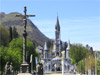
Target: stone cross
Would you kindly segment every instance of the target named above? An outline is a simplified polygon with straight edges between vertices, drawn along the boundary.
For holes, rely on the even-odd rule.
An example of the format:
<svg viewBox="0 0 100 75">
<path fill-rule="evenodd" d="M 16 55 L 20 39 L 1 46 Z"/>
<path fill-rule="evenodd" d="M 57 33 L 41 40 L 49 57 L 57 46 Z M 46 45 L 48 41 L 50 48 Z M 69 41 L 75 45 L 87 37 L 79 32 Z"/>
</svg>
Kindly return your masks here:
<svg viewBox="0 0 100 75">
<path fill-rule="evenodd" d="M 27 10 L 25 5 L 24 10 L 24 15 L 16 15 L 16 17 L 20 17 L 24 18 L 24 26 L 23 39 L 23 63 L 26 63 L 26 42 L 27 34 L 26 30 L 27 20 L 28 17 L 35 17 L 35 15 L 27 15 L 26 12 Z"/>
</svg>

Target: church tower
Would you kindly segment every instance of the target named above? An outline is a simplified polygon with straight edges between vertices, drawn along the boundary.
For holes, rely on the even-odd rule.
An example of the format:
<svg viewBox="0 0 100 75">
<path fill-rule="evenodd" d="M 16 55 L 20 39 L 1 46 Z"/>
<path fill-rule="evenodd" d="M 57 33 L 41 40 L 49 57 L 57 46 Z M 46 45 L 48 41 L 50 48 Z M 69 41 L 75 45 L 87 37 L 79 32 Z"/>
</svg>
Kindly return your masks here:
<svg viewBox="0 0 100 75">
<path fill-rule="evenodd" d="M 49 50 L 47 46 L 47 43 L 45 41 L 44 50 L 44 58 L 48 58 L 49 54 Z"/>
<path fill-rule="evenodd" d="M 55 37 L 54 46 L 55 56 L 59 55 L 60 57 L 61 53 L 61 46 L 60 33 L 60 26 L 58 17 L 57 15 L 57 20 L 55 28 Z"/>
</svg>

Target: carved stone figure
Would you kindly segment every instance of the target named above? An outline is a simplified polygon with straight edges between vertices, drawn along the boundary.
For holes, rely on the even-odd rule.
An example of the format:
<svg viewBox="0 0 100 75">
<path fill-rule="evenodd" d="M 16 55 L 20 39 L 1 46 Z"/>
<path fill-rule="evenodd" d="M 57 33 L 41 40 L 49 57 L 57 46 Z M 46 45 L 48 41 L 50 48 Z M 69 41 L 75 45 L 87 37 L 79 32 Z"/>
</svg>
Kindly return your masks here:
<svg viewBox="0 0 100 75">
<path fill-rule="evenodd" d="M 10 75 L 11 74 L 13 73 L 13 69 L 12 62 L 9 67 L 10 71 Z"/>
<path fill-rule="evenodd" d="M 5 75 L 7 75 L 9 68 L 8 61 L 5 66 Z"/>
<path fill-rule="evenodd" d="M 41 75 L 43 75 L 43 64 L 41 62 L 40 64 L 41 72 L 40 70 Z"/>
</svg>

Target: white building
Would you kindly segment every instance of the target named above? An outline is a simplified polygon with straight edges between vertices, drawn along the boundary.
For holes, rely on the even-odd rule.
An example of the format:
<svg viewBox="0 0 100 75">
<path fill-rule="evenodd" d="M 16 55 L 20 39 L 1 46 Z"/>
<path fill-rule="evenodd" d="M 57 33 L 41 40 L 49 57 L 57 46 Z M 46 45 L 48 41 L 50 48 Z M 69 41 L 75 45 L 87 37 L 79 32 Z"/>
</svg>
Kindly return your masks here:
<svg viewBox="0 0 100 75">
<path fill-rule="evenodd" d="M 61 38 L 60 31 L 60 26 L 58 16 L 57 17 L 57 22 L 55 28 L 55 37 L 53 49 L 51 55 L 51 56 L 50 58 L 49 51 L 49 50 L 47 46 L 47 44 L 45 41 L 44 48 L 44 58 L 41 59 L 43 64 L 44 70 L 44 72 L 61 71 L 62 71 L 62 65 L 61 60 L 62 62 L 62 56 L 61 52 L 63 51 L 62 48 L 62 44 L 61 40 L 60 36 Z M 70 52 L 70 41 L 68 41 L 67 45 L 68 45 L 66 49 L 65 50 L 65 54 L 63 54 L 67 57 L 64 58 L 64 70 L 65 72 L 69 72 L 69 71 L 73 70 L 73 64 L 72 66 L 71 61 L 69 57 L 70 53 L 69 50 Z"/>
</svg>

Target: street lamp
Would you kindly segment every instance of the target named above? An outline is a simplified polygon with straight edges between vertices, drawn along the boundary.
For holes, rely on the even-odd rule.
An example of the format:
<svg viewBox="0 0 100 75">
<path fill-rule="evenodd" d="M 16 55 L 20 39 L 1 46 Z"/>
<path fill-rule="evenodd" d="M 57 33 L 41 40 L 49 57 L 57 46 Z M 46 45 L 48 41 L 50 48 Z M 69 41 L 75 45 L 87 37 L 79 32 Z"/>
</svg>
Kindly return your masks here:
<svg viewBox="0 0 100 75">
<path fill-rule="evenodd" d="M 57 65 L 55 63 L 54 67 L 55 65 L 55 71 L 56 73 L 56 69 Z"/>
<path fill-rule="evenodd" d="M 90 75 L 91 75 L 91 56 L 89 56 L 90 64 L 90 70 L 89 71 Z"/>
<path fill-rule="evenodd" d="M 65 51 L 60 52 L 62 53 L 62 75 L 64 75 L 64 57 Z"/>
</svg>

